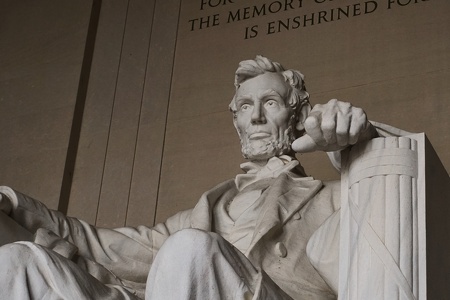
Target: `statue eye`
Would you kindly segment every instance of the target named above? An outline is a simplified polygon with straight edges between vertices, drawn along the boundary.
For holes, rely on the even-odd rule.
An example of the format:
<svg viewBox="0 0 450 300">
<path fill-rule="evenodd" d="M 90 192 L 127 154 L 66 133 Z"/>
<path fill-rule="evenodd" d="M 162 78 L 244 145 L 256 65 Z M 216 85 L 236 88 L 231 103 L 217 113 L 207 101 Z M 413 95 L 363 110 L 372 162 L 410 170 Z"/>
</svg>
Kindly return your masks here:
<svg viewBox="0 0 450 300">
<path fill-rule="evenodd" d="M 248 104 L 243 104 L 240 108 L 241 111 L 247 111 L 250 107 L 250 105 Z"/>
<path fill-rule="evenodd" d="M 274 107 L 279 104 L 278 103 L 276 100 L 268 100 L 267 102 L 266 100 L 265 106 L 270 107 Z"/>
</svg>

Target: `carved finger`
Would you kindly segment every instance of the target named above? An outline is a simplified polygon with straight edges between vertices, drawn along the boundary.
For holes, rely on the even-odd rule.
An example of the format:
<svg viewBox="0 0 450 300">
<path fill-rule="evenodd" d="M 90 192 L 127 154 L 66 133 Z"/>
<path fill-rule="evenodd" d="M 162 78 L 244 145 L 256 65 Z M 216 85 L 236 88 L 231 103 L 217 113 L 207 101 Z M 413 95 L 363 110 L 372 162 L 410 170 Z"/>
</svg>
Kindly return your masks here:
<svg viewBox="0 0 450 300">
<path fill-rule="evenodd" d="M 350 117 L 352 114 L 354 108 L 353 107 L 350 103 L 346 102 L 340 102 L 340 106 L 339 107 L 340 113 L 344 116 Z"/>
<path fill-rule="evenodd" d="M 349 135 L 351 120 L 351 116 L 348 112 L 343 115 L 342 115 L 337 118 L 336 131 L 336 143 L 340 146 L 345 146 L 349 145 Z"/>
<path fill-rule="evenodd" d="M 312 138 L 317 145 L 321 145 L 322 146 L 326 145 L 326 141 L 325 141 L 321 127 L 322 119 L 322 112 L 318 111 L 311 111 L 304 124 L 306 133 Z"/>
<path fill-rule="evenodd" d="M 306 134 L 301 137 L 295 140 L 291 145 L 292 148 L 295 152 L 300 153 L 304 153 L 313 152 L 319 150 L 319 147 L 315 144 L 314 140 L 308 135 Z"/>
<path fill-rule="evenodd" d="M 323 116 L 322 121 L 321 127 L 323 135 L 323 137 L 325 140 L 326 144 L 330 145 L 331 144 L 335 144 L 336 142 L 336 119 L 338 118 L 336 114 L 328 116 Z"/>
<path fill-rule="evenodd" d="M 349 144 L 353 145 L 354 144 L 358 141 L 359 137 L 367 130 L 368 123 L 367 118 L 363 110 L 359 108 L 355 108 L 352 114 L 352 118 L 349 131 Z"/>
</svg>

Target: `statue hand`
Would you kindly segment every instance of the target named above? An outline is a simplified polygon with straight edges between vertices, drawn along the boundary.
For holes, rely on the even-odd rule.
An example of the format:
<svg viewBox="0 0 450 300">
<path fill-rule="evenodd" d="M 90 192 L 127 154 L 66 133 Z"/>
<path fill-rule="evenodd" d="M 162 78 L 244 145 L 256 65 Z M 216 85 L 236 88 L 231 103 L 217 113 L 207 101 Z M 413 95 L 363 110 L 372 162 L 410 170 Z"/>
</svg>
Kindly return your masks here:
<svg viewBox="0 0 450 300">
<path fill-rule="evenodd" d="M 364 111 L 360 108 L 354 107 L 349 103 L 332 99 L 326 104 L 322 105 L 318 104 L 314 106 L 304 123 L 306 133 L 292 143 L 292 148 L 295 152 L 302 153 L 312 152 L 319 150 L 327 152 L 341 150 L 358 142 L 369 140 L 377 136 L 376 130 L 370 123 Z"/>
<path fill-rule="evenodd" d="M 6 214 L 7 214 L 8 216 L 12 209 L 12 205 L 11 201 L 8 197 L 3 194 L 0 193 L 0 211 L 2 211 Z"/>
</svg>

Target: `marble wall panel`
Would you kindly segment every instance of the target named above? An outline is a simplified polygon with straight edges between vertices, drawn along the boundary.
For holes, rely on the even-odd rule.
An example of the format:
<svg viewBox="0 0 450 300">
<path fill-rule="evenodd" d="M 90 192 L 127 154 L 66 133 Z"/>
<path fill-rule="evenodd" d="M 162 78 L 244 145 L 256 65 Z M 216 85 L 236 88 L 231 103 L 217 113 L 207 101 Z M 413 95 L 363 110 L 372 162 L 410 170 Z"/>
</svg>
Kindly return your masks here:
<svg viewBox="0 0 450 300">
<path fill-rule="evenodd" d="M 81 218 L 93 224 L 112 227 L 127 225 L 153 224 L 154 220 L 161 161 L 172 68 L 178 21 L 179 1 L 103 1 L 100 16 L 95 48 L 92 70 L 84 113 L 75 169 L 68 210 L 68 215 Z"/>
<path fill-rule="evenodd" d="M 67 214 L 71 216 L 82 218 L 92 224 L 96 222 L 98 210 L 100 193 L 102 184 L 111 118 L 114 101 L 126 20 L 128 1 L 102 1 L 98 23 L 93 59 L 83 116 L 76 161 Z"/>
<path fill-rule="evenodd" d="M 447 132 L 450 124 L 447 117 L 450 109 L 447 99 L 450 95 L 445 83 L 449 81 L 450 42 L 448 38 L 450 3 L 443 0 L 423 1 L 377 1 L 291 1 L 293 7 L 270 13 L 269 5 L 275 10 L 276 1 L 225 1 L 225 5 L 201 8 L 200 1 L 183 1 L 181 10 L 161 177 L 161 184 L 158 201 L 157 221 L 162 221 L 177 210 L 192 207 L 205 189 L 234 176 L 242 159 L 239 154 L 239 147 L 227 108 L 234 91 L 233 75 L 239 61 L 262 54 L 282 63 L 286 67 L 302 70 L 305 76 L 312 103 L 323 103 L 332 98 L 348 101 L 364 108 L 371 119 L 388 123 L 409 131 L 425 131 L 447 168 L 450 169 L 450 157 L 446 149 L 450 143 Z M 339 177 L 321 153 L 299 155 L 308 173 L 320 179 L 335 179 Z M 251 18 L 253 6 L 260 8 L 266 4 L 266 14 Z M 240 8 L 241 20 L 227 22 L 230 12 L 236 14 Z M 248 39 L 252 32 L 245 29 L 257 25 L 258 35 Z M 348 17 L 338 14 L 339 9 L 348 12 Z M 245 7 L 251 12 L 245 16 Z M 286 29 L 279 21 L 288 24 Z"/>
<path fill-rule="evenodd" d="M 128 2 L 127 14 L 115 93 L 108 136 L 108 140 L 104 170 L 100 194 L 99 206 L 96 224 L 105 227 L 116 227 L 125 225 L 132 174 L 133 161 L 134 159 L 144 83 L 145 79 L 145 73 L 148 60 L 148 53 L 154 8 L 153 2 L 141 0 L 132 0 Z"/>
<path fill-rule="evenodd" d="M 278 1 L 196 1 L 190 0 L 152 1 L 134 0 L 104 1 L 101 5 L 92 64 L 85 103 L 67 212 L 97 225 L 111 227 L 127 225 L 151 224 L 165 219 L 176 211 L 192 207 L 205 190 L 236 175 L 243 160 L 238 140 L 227 107 L 234 93 L 233 75 L 239 61 L 262 54 L 305 73 L 312 104 L 323 103 L 333 98 L 349 101 L 364 108 L 371 119 L 383 122 L 411 131 L 425 131 L 446 167 L 450 168 L 448 120 L 449 106 L 450 53 L 449 24 L 450 3 L 443 0 L 415 1 L 380 0 L 368 1 L 286 1 L 291 4 L 277 10 Z M 0 162 L 3 166 L 0 181 L 43 200 L 52 208 L 58 207 L 76 96 L 81 83 L 79 79 L 92 2 L 69 3 L 63 2 L 46 6 L 25 2 L 5 1 L 0 29 L 2 52 L 0 75 L 1 109 L 8 118 L 0 118 L 0 131 L 7 146 L 1 151 Z M 309 174 L 322 179 L 335 179 L 340 177 L 327 161 L 323 153 L 298 155 Z M 253 9 L 265 6 L 265 13 L 252 17 Z M 348 10 L 348 17 L 337 14 L 339 10 Z"/>
<path fill-rule="evenodd" d="M 153 225 L 157 204 L 161 165 L 170 92 L 170 86 L 172 77 L 173 59 L 176 40 L 180 2 L 179 0 L 171 1 L 155 1 L 155 11 L 151 35 L 146 74 L 139 124 L 131 185 L 126 224 L 130 226 L 137 225 Z"/>
<path fill-rule="evenodd" d="M 0 7 L 0 105 L 3 116 L 0 120 L 1 149 L 0 162 L 1 167 L 0 182 L 40 199 L 50 207 L 57 208 L 61 189 L 61 183 L 64 171 L 66 156 L 84 52 L 84 48 L 92 5 L 92 1 L 8 1 L 2 1 Z"/>
</svg>

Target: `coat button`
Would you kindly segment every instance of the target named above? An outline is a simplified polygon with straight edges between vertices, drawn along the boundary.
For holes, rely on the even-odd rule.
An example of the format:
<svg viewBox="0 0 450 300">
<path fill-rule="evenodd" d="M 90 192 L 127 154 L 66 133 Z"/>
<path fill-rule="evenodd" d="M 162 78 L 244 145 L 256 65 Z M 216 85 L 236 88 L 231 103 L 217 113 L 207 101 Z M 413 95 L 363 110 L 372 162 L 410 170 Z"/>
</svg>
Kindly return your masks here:
<svg viewBox="0 0 450 300">
<path fill-rule="evenodd" d="M 296 220 L 300 220 L 301 218 L 300 212 L 296 212 L 293 216 L 293 219 Z"/>
<path fill-rule="evenodd" d="M 282 242 L 277 242 L 275 246 L 275 252 L 278 256 L 283 258 L 287 256 L 287 250 L 285 246 Z"/>
</svg>

